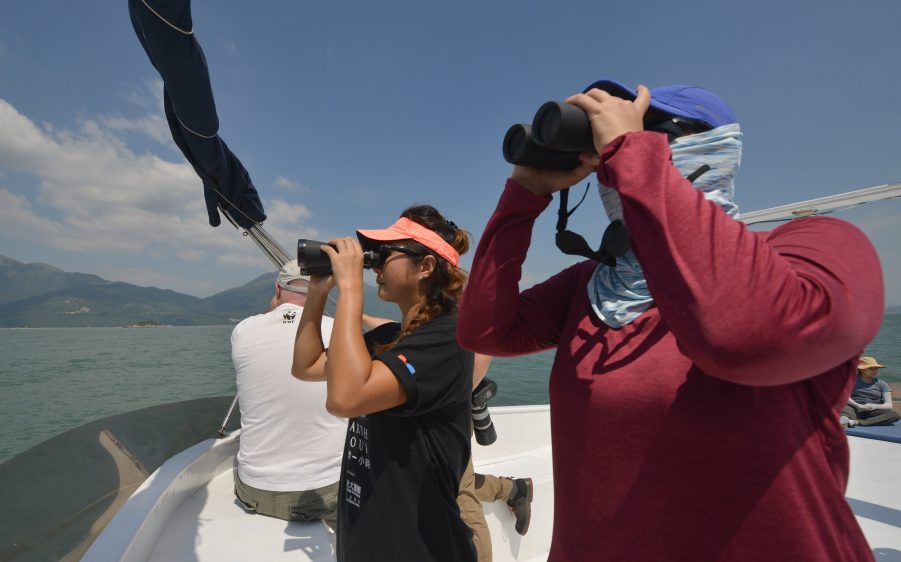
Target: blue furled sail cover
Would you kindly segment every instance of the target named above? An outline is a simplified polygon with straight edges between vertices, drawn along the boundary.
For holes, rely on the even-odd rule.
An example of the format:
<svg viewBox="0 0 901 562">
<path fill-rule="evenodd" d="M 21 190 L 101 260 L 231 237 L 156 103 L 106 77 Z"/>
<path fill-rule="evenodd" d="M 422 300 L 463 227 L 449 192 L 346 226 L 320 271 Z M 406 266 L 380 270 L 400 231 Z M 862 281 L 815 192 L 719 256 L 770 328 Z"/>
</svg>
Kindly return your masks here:
<svg viewBox="0 0 901 562">
<path fill-rule="evenodd" d="M 193 33 L 190 0 L 129 0 L 129 12 L 134 29 L 146 53 L 163 80 L 165 113 L 173 139 L 202 180 L 209 221 L 213 227 L 221 223 L 217 207 L 226 210 L 242 228 L 248 228 L 266 219 L 259 195 L 243 165 L 218 135 L 219 124 L 205 56 Z"/>
</svg>

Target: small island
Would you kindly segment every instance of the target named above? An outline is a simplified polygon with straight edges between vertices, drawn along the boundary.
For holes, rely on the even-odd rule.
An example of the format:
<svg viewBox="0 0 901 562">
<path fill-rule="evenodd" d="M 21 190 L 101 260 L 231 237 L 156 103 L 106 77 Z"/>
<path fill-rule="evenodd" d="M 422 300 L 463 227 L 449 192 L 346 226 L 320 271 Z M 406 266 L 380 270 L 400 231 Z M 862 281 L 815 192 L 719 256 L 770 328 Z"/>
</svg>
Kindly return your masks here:
<svg viewBox="0 0 901 562">
<path fill-rule="evenodd" d="M 132 328 L 151 328 L 172 327 L 172 325 L 165 324 L 160 324 L 156 322 L 147 320 L 149 321 L 143 321 L 131 324 L 125 327 Z"/>
</svg>

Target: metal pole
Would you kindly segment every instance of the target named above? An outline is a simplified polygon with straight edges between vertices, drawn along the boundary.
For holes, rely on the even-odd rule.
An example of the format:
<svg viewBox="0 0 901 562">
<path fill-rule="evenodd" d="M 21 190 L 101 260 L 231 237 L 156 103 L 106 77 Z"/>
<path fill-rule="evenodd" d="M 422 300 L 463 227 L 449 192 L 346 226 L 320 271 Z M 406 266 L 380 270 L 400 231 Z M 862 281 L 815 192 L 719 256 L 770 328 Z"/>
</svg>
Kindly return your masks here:
<svg viewBox="0 0 901 562">
<path fill-rule="evenodd" d="M 233 400 L 231 405 L 218 431 L 218 438 L 222 438 L 226 436 L 226 428 L 235 409 L 238 404 L 238 396 L 236 395 Z"/>
</svg>

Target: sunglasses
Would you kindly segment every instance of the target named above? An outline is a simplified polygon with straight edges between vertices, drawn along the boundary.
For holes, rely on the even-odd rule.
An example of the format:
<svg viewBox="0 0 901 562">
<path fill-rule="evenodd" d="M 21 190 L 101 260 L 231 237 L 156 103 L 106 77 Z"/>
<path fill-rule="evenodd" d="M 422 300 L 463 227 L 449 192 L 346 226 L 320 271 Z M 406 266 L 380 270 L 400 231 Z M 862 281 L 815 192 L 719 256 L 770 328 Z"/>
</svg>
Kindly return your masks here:
<svg viewBox="0 0 901 562">
<path fill-rule="evenodd" d="M 391 254 L 395 251 L 412 257 L 421 257 L 425 254 L 399 245 L 383 244 L 378 247 L 378 264 L 376 264 L 372 267 L 379 267 L 384 265 Z"/>
</svg>

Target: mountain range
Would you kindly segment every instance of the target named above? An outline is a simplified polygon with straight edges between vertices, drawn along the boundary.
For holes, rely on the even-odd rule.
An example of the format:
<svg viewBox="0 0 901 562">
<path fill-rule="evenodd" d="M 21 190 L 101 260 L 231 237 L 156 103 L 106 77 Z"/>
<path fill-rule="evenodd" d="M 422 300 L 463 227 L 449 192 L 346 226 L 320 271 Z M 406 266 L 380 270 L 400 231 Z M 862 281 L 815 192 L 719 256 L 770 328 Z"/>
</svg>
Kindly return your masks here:
<svg viewBox="0 0 901 562">
<path fill-rule="evenodd" d="M 108 327 L 138 325 L 215 325 L 236 323 L 246 317 L 263 312 L 267 309 L 274 290 L 274 272 L 265 273 L 243 285 L 203 298 L 162 289 L 106 280 L 95 275 L 69 272 L 43 263 L 23 263 L 8 257 L 0 256 L 0 327 Z M 364 285 L 364 300 L 367 314 L 395 319 L 400 317 L 395 305 L 378 300 L 376 287 Z"/>
<path fill-rule="evenodd" d="M 243 285 L 203 298 L 152 287 L 143 287 L 121 282 L 113 282 L 91 274 L 68 272 L 44 263 L 23 263 L 8 257 L 0 256 L 0 327 L 106 327 L 140 325 L 210 325 L 233 324 L 244 318 L 265 311 L 273 294 L 274 272 L 265 273 Z M 398 320 L 400 315 L 395 305 L 378 300 L 376 287 L 364 285 L 365 310 L 368 314 Z M 885 309 L 885 314 L 901 314 L 901 306 L 890 306 Z"/>
</svg>

